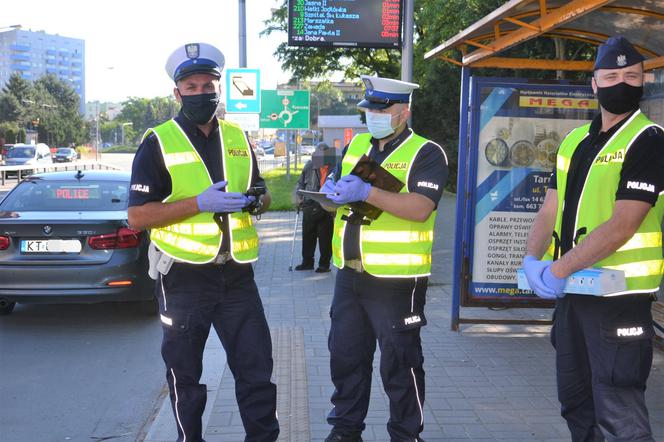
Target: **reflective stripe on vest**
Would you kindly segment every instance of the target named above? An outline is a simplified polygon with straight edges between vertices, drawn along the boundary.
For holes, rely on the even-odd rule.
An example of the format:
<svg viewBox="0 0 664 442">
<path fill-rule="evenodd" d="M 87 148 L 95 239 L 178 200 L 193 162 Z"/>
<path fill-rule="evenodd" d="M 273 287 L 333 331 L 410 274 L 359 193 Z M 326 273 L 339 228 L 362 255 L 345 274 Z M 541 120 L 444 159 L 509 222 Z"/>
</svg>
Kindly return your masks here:
<svg viewBox="0 0 664 442">
<path fill-rule="evenodd" d="M 409 221 L 384 212 L 370 224 L 360 226 L 360 248 L 363 267 L 370 274 L 380 277 L 412 277 L 429 275 L 431 267 L 431 253 L 434 235 L 433 231 L 436 212 L 434 211 L 425 222 Z M 411 132 L 411 135 L 382 162 L 382 167 L 405 184 L 400 193 L 408 193 L 407 183 L 410 170 L 419 150 L 430 141 Z M 349 146 L 342 162 L 342 176 L 349 174 L 363 154 L 368 154 L 371 148 L 371 134 L 359 134 L 354 137 Z M 335 266 L 343 269 L 343 240 L 347 223 L 341 217 L 350 213 L 349 207 L 345 206 L 337 210 L 333 236 L 333 258 Z"/>
<path fill-rule="evenodd" d="M 615 133 L 596 156 L 586 178 L 577 209 L 574 232 L 585 227 L 587 232 L 580 237 L 581 242 L 593 230 L 610 219 L 615 208 L 615 197 L 620 180 L 620 176 L 624 159 L 634 141 L 648 128 L 655 126 L 641 111 L 637 111 Z M 593 267 L 601 267 L 625 271 L 627 290 L 618 294 L 653 292 L 658 290 L 664 271 L 664 260 L 662 256 L 662 237 L 661 224 L 664 213 L 664 196 L 660 194 L 655 205 L 649 211 L 634 235 L 623 245 L 611 255 L 597 262 Z M 563 207 L 569 169 L 572 157 L 576 149 L 589 134 L 590 124 L 574 129 L 563 141 L 558 152 L 556 177 L 558 202 L 555 231 L 559 238 L 561 237 Z M 553 243 L 546 254 L 554 253 Z"/>
<path fill-rule="evenodd" d="M 181 127 L 173 119 L 157 127 L 148 130 L 144 136 L 154 133 L 158 139 L 164 161 L 172 182 L 172 192 L 163 202 L 171 202 L 197 196 L 212 184 L 212 179 L 202 160 Z M 151 229 L 151 239 L 160 250 L 177 260 L 198 264 L 210 262 L 217 256 L 222 242 L 222 233 L 213 218 L 213 214 L 203 212 L 172 225 Z M 219 124 L 220 142 L 223 160 L 224 176 L 228 182 L 226 192 L 245 192 L 249 187 L 251 182 L 252 164 L 250 148 L 242 129 L 234 124 L 221 120 Z M 255 261 L 258 255 L 258 238 L 249 214 L 245 212 L 229 214 L 230 251 L 232 258 L 238 262 L 243 263 Z"/>
</svg>

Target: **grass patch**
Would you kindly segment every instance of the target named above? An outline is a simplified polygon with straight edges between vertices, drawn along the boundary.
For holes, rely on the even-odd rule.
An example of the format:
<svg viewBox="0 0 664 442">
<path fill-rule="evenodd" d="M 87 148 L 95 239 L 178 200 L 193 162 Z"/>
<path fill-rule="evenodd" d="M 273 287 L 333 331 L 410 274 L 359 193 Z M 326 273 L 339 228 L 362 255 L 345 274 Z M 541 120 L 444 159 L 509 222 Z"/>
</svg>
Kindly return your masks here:
<svg viewBox="0 0 664 442">
<path fill-rule="evenodd" d="M 292 193 L 300 176 L 302 170 L 302 166 L 298 164 L 298 170 L 291 169 L 290 178 L 287 177 L 285 168 L 274 169 L 260 174 L 264 179 L 272 197 L 272 201 L 269 210 L 274 211 L 295 210 L 292 201 Z"/>
</svg>

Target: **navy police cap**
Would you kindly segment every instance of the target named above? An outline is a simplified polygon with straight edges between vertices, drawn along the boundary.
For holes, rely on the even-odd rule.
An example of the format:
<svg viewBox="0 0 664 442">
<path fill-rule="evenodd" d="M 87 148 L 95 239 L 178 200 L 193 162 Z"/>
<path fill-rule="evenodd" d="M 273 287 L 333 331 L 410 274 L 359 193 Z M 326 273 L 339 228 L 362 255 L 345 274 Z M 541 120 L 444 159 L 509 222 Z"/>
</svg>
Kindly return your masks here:
<svg viewBox="0 0 664 442">
<path fill-rule="evenodd" d="M 206 43 L 190 43 L 177 48 L 169 57 L 165 67 L 169 77 L 176 82 L 189 75 L 199 73 L 206 73 L 221 79 L 221 73 L 225 64 L 225 59 L 223 53 L 215 47 Z"/>
<path fill-rule="evenodd" d="M 599 46 L 595 63 L 594 70 L 601 69 L 617 69 L 622 68 L 643 62 L 645 58 L 641 55 L 627 39 L 620 36 L 608 38 L 605 43 Z"/>
<path fill-rule="evenodd" d="M 384 109 L 396 103 L 409 103 L 412 92 L 420 86 L 418 84 L 375 76 L 362 75 L 361 78 L 365 85 L 366 90 L 364 99 L 357 106 L 362 109 Z"/>
</svg>

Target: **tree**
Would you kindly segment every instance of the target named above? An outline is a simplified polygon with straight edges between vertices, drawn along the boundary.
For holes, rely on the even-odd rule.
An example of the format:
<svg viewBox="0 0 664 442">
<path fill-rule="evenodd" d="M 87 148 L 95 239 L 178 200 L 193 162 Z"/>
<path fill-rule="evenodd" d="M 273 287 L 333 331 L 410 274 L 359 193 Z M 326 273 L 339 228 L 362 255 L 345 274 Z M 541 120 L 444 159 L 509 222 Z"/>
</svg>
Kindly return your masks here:
<svg viewBox="0 0 664 442">
<path fill-rule="evenodd" d="M 23 102 L 23 100 L 30 99 L 31 96 L 32 86 L 30 82 L 22 77 L 19 73 L 13 73 L 10 77 L 7 83 L 1 92 L 13 95 L 19 102 Z"/>
<path fill-rule="evenodd" d="M 2 122 L 0 125 L 0 146 L 7 144 L 14 144 L 17 142 L 16 140 L 19 129 L 15 123 L 7 122 Z"/>
<path fill-rule="evenodd" d="M 0 122 L 18 122 L 21 118 L 21 113 L 22 107 L 17 99 L 13 94 L 4 93 L 0 95 Z"/>
<path fill-rule="evenodd" d="M 416 0 L 414 14 L 415 31 L 414 42 L 413 80 L 422 87 L 415 92 L 412 109 L 414 130 L 424 136 L 440 143 L 446 150 L 450 164 L 450 177 L 447 187 L 454 190 L 456 186 L 456 169 L 458 142 L 458 118 L 460 83 L 460 67 L 438 60 L 424 60 L 425 53 L 502 5 L 505 0 Z M 282 68 L 293 72 L 293 77 L 302 80 L 326 76 L 340 71 L 346 79 L 356 80 L 360 74 L 373 74 L 400 79 L 401 57 L 399 51 L 380 49 L 337 49 L 288 47 L 285 42 L 278 46 L 275 55 L 282 64 Z M 562 58 L 570 60 L 591 60 L 594 53 L 592 46 L 585 43 L 570 41 L 554 43 L 551 39 L 538 38 L 517 46 L 500 55 L 527 58 Z M 515 74 L 514 70 L 478 69 L 473 71 L 475 75 L 520 77 L 553 79 L 563 74 L 550 71 L 521 71 Z M 268 36 L 274 33 L 287 32 L 287 1 L 275 10 L 271 19 L 265 21 L 265 28 L 261 35 Z M 587 77 L 586 73 L 575 73 L 570 76 L 578 79 Z"/>
<path fill-rule="evenodd" d="M 124 102 L 122 110 L 116 118 L 117 121 L 124 122 L 132 122 L 131 128 L 125 126 L 125 138 L 127 143 L 131 142 L 136 143 L 140 142 L 138 136 L 142 135 L 147 129 L 155 126 L 171 118 L 177 114 L 178 104 L 172 96 L 167 97 L 157 97 L 152 99 L 133 97 Z"/>
</svg>

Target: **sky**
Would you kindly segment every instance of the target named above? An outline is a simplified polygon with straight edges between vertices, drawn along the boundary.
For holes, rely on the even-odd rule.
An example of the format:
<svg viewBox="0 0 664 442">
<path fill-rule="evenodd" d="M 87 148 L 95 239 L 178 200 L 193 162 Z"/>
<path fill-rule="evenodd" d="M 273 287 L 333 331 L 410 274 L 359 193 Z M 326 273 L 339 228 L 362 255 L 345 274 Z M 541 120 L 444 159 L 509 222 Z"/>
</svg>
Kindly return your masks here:
<svg viewBox="0 0 664 442">
<path fill-rule="evenodd" d="M 187 1 L 159 0 L 114 0 L 110 1 L 88 0 L 33 0 L 27 1 L 9 0 L 3 2 L 0 14 L 0 28 L 20 24 L 23 30 L 44 31 L 48 33 L 85 40 L 86 101 L 122 101 L 130 97 L 151 97 L 171 95 L 174 86 L 164 68 L 167 58 L 177 47 L 189 42 L 205 42 L 215 45 L 224 53 L 227 68 L 239 68 L 238 0 L 191 0 Z M 273 55 L 276 48 L 287 37 L 285 33 L 274 34 L 269 37 L 258 37 L 264 27 L 263 21 L 271 17 L 271 9 L 280 6 L 281 0 L 246 0 L 247 68 L 261 68 L 261 89 L 276 89 L 277 83 L 287 82 L 291 75 L 282 71 L 279 63 Z"/>
</svg>

